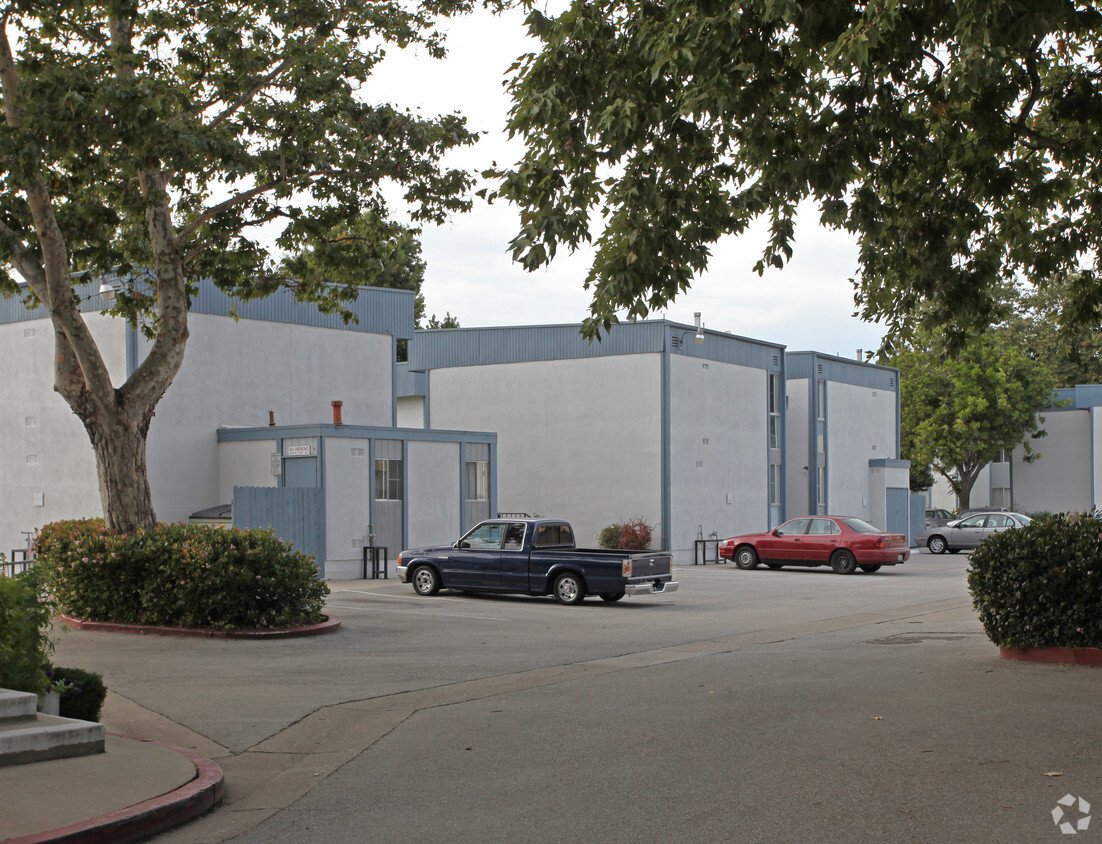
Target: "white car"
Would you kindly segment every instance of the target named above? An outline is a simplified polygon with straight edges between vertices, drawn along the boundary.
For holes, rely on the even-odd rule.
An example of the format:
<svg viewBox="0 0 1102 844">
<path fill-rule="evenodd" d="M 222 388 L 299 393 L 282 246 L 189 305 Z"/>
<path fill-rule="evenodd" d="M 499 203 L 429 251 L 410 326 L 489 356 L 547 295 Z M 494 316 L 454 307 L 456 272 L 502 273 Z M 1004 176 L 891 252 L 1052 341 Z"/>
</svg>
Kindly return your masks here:
<svg viewBox="0 0 1102 844">
<path fill-rule="evenodd" d="M 932 553 L 939 554 L 947 552 L 955 553 L 962 549 L 973 549 L 987 536 L 993 533 L 1030 524 L 1032 520 L 1023 514 L 1001 511 L 991 511 L 976 513 L 940 526 L 932 527 L 918 534 L 916 541 L 921 545 L 925 545 Z"/>
</svg>

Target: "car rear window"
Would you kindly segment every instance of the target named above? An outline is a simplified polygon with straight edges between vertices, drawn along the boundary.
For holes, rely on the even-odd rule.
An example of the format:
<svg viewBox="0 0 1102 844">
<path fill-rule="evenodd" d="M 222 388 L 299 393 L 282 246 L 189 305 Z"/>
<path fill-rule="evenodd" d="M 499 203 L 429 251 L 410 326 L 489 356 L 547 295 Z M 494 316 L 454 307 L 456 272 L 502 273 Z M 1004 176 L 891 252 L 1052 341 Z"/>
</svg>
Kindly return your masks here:
<svg viewBox="0 0 1102 844">
<path fill-rule="evenodd" d="M 859 533 L 881 533 L 880 529 L 861 519 L 855 518 L 848 518 L 843 520 L 844 524 L 850 529 Z"/>
<path fill-rule="evenodd" d="M 534 547 L 574 547 L 574 539 L 570 525 L 565 523 L 545 524 L 537 526 L 534 543 Z"/>
</svg>

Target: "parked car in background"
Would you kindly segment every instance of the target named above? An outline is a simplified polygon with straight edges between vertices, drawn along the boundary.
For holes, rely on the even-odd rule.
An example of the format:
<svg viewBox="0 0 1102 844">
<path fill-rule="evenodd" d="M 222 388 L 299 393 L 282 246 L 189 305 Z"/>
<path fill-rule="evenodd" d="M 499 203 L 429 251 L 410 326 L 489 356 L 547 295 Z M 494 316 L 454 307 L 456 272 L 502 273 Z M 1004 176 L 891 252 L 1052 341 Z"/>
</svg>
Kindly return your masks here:
<svg viewBox="0 0 1102 844">
<path fill-rule="evenodd" d="M 932 527 L 943 525 L 955 518 L 953 514 L 948 510 L 940 508 L 932 508 L 925 511 L 925 527 L 928 529 Z"/>
<path fill-rule="evenodd" d="M 918 534 L 916 541 L 921 545 L 925 545 L 932 553 L 939 554 L 947 552 L 956 553 L 961 550 L 974 548 L 987 536 L 1000 531 L 1027 525 L 1031 522 L 1030 518 L 1022 514 L 1005 511 L 985 511 L 952 521 L 944 525 L 930 528 Z"/>
<path fill-rule="evenodd" d="M 732 537 L 720 544 L 719 553 L 722 558 L 733 560 L 740 569 L 751 569 L 764 562 L 769 568 L 778 569 L 786 565 L 811 566 L 830 565 L 836 574 L 852 574 L 858 567 L 867 573 L 875 572 L 885 565 L 897 565 L 908 561 L 910 553 L 906 537 L 901 534 L 889 534 L 858 518 L 835 516 L 810 516 L 790 519 L 771 532 Z"/>
</svg>

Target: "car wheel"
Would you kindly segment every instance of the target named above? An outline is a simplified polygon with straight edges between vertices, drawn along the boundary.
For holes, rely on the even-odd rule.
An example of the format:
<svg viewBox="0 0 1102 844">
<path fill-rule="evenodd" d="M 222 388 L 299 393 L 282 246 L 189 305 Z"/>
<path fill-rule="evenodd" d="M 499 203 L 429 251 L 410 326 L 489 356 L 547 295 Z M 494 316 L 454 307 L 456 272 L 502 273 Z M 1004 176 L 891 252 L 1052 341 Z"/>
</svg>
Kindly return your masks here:
<svg viewBox="0 0 1102 844">
<path fill-rule="evenodd" d="M 776 563 L 767 564 L 768 568 L 772 570 L 778 570 L 782 568 L 782 564 Z"/>
<path fill-rule="evenodd" d="M 863 572 L 870 573 L 875 573 L 881 569 L 881 565 L 877 564 L 871 564 L 869 565 L 861 565 L 860 567 Z"/>
<path fill-rule="evenodd" d="M 948 550 L 945 540 L 941 535 L 935 535 L 928 538 L 927 546 L 931 553 L 938 554 L 943 554 Z"/>
<path fill-rule="evenodd" d="M 624 597 L 624 593 L 605 593 L 600 595 L 601 599 L 606 602 L 612 603 L 616 602 L 620 600 Z"/>
<path fill-rule="evenodd" d="M 845 575 L 852 574 L 856 569 L 857 565 L 856 560 L 852 552 L 844 549 L 840 549 L 833 554 L 830 561 L 832 569 L 835 573 Z"/>
<path fill-rule="evenodd" d="M 423 596 L 430 596 L 436 594 L 440 588 L 440 578 L 436 571 L 430 566 L 423 565 L 416 568 L 411 577 L 411 582 L 416 593 Z"/>
<path fill-rule="evenodd" d="M 738 568 L 745 570 L 754 569 L 759 563 L 759 559 L 755 549 L 751 546 L 740 546 L 735 553 L 735 561 Z"/>
<path fill-rule="evenodd" d="M 565 605 L 576 605 L 581 603 L 585 596 L 584 584 L 580 576 L 572 572 L 568 572 L 558 576 L 554 583 L 553 593 L 557 601 Z"/>
</svg>

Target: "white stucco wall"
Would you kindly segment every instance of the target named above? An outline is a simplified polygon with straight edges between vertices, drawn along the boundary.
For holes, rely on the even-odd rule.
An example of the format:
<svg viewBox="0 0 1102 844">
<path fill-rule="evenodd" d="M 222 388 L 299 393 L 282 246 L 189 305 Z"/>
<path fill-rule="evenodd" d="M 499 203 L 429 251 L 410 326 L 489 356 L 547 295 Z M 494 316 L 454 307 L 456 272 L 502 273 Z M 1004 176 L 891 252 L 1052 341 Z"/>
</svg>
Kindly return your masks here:
<svg viewBox="0 0 1102 844">
<path fill-rule="evenodd" d="M 344 579 L 359 578 L 362 574 L 362 550 L 367 541 L 371 497 L 373 493 L 373 471 L 367 456 L 369 452 L 369 440 L 357 438 L 329 437 L 324 440 L 326 546 L 325 575 L 327 579 Z"/>
<path fill-rule="evenodd" d="M 412 548 L 451 543 L 460 536 L 461 528 L 460 474 L 463 470 L 460 464 L 460 445 L 456 443 L 441 443 L 412 441 L 407 445 L 408 511 L 408 546 Z M 394 558 L 401 549 L 394 549 L 390 555 Z"/>
<path fill-rule="evenodd" d="M 413 428 L 424 429 L 425 425 L 424 396 L 412 396 L 410 397 L 398 397 L 397 402 L 397 426 L 403 428 Z"/>
<path fill-rule="evenodd" d="M 832 513 L 871 519 L 872 512 L 869 494 L 869 460 L 897 458 L 897 398 L 895 392 L 856 386 L 831 380 L 827 385 L 827 510 Z"/>
<path fill-rule="evenodd" d="M 386 336 L 254 320 L 235 322 L 228 317 L 191 314 L 190 337 L 182 369 L 160 403 L 150 429 L 148 459 L 154 507 L 161 521 L 181 521 L 194 511 L 220 503 L 216 430 L 219 425 L 233 426 L 266 425 L 271 408 L 279 425 L 331 422 L 331 400 L 343 401 L 342 414 L 344 424 L 388 425 L 393 423 L 393 390 L 392 339 Z M 149 347 L 142 341 L 139 357 L 146 355 Z"/>
<path fill-rule="evenodd" d="M 814 477 L 814 456 L 810 454 L 808 442 L 810 421 L 809 414 L 808 378 L 788 380 L 786 386 L 787 405 L 785 427 L 785 439 L 786 518 L 809 514 L 810 479 Z"/>
<path fill-rule="evenodd" d="M 1090 408 L 1090 428 L 1091 432 L 1090 451 L 1092 458 L 1092 507 L 1102 506 L 1102 411 L 1098 408 Z"/>
<path fill-rule="evenodd" d="M 218 444 L 219 476 L 218 501 L 211 504 L 232 504 L 234 486 L 262 487 L 278 486 L 278 476 L 271 473 L 271 455 L 277 451 L 275 439 L 259 441 L 243 441 L 223 442 Z"/>
<path fill-rule="evenodd" d="M 765 370 L 674 355 L 671 360 L 671 501 L 672 523 L 669 527 L 670 543 L 679 564 L 692 563 L 698 528 L 707 539 L 714 530 L 720 540 L 735 534 L 767 529 L 768 523 L 768 382 Z"/>
<path fill-rule="evenodd" d="M 8 556 L 13 549 L 26 547 L 22 531 L 32 531 L 47 523 L 61 519 L 100 516 L 102 511 L 94 454 L 85 429 L 61 396 L 54 391 L 54 332 L 48 318 L 0 325 L 0 360 L 6 361 L 4 399 L 0 404 L 0 503 L 0 551 Z M 91 313 L 83 315 L 99 347 L 115 386 L 121 385 L 126 375 L 126 333 L 123 321 Z"/>
<path fill-rule="evenodd" d="M 592 545 L 598 530 L 610 523 L 638 516 L 657 526 L 661 520 L 661 373 L 658 353 L 583 359 L 436 369 L 429 372 L 430 421 L 435 429 L 494 431 L 498 432 L 498 508 L 506 512 L 525 512 L 568 519 L 573 523 L 579 545 Z M 654 539 L 656 547 L 661 544 L 660 525 Z"/>
<path fill-rule="evenodd" d="M 1031 442 L 1034 449 L 1041 457 L 1031 464 L 1022 461 L 1023 451 L 1019 448 L 1014 451 L 1013 479 L 1014 508 L 1024 512 L 1048 511 L 1052 513 L 1086 511 L 1092 507 L 1092 473 L 1091 450 L 1092 423 L 1090 410 L 1055 410 L 1042 415 L 1047 436 Z"/>
</svg>

